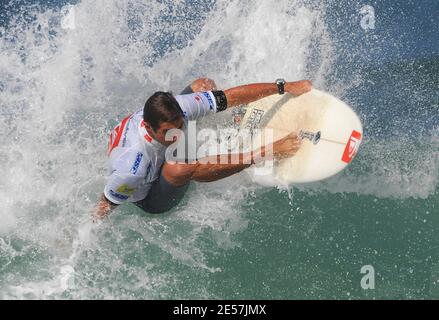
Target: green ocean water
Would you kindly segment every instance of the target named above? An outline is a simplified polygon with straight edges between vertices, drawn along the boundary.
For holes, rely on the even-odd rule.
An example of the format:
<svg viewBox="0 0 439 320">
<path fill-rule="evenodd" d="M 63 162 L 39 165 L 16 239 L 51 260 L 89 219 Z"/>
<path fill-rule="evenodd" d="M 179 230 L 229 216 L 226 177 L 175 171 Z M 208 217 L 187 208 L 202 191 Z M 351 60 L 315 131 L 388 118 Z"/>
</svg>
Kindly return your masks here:
<svg viewBox="0 0 439 320">
<path fill-rule="evenodd" d="M 414 189 L 399 187 L 418 182 L 414 176 L 411 183 L 401 180 L 397 190 L 388 190 L 397 186 L 379 177 L 377 183 L 362 191 L 362 184 L 355 181 L 364 178 L 362 161 L 367 161 L 368 152 L 376 152 L 370 141 L 346 173 L 321 183 L 295 187 L 288 191 L 266 188 L 251 188 L 234 200 L 232 205 L 227 205 L 233 193 L 239 193 L 243 178 L 223 181 L 231 187 L 226 189 L 222 184 L 206 187 L 201 184 L 193 184 L 184 202 L 172 212 L 160 217 L 146 215 L 133 206 L 127 206 L 121 209 L 95 231 L 70 263 L 75 269 L 73 276 L 53 268 L 53 262 L 70 261 L 62 256 L 71 253 L 72 230 L 65 228 L 54 249 L 42 246 L 16 237 L 2 238 L 1 276 L 4 284 L 26 279 L 28 291 L 8 288 L 7 293 L 27 298 L 46 297 L 93 299 L 117 298 L 134 299 L 203 299 L 207 298 L 252 299 L 437 299 L 439 293 L 438 236 L 439 221 L 437 211 L 439 197 L 437 181 Z M 361 267 L 372 265 L 375 271 L 375 287 L 372 291 L 361 288 Z M 210 202 L 222 198 L 223 204 L 212 210 Z M 66 287 L 60 293 L 59 284 L 65 283 Z M 201 194 L 205 197 L 199 202 L 195 198 Z M 55 281 L 54 274 L 62 274 Z M 208 214 L 204 215 L 203 202 Z M 423 196 L 421 187 L 427 188 Z"/>
<path fill-rule="evenodd" d="M 147 261 L 152 264 L 153 274 L 171 273 L 178 275 L 166 289 L 153 297 L 158 298 L 188 298 L 192 299 L 215 298 L 247 299 L 438 299 L 438 259 L 439 241 L 437 236 L 439 225 L 437 211 L 439 196 L 436 182 L 425 196 L 412 196 L 421 190 L 398 189 L 391 196 L 386 189 L 394 187 L 384 180 L 378 182 L 377 189 L 361 194 L 361 184 L 356 185 L 342 175 L 320 184 L 293 188 L 289 192 L 263 188 L 251 192 L 235 204 L 233 209 L 239 213 L 239 218 L 230 217 L 220 230 L 205 226 L 200 229 L 185 220 L 181 208 L 159 220 L 160 228 L 153 228 L 153 236 L 166 242 L 154 245 L 144 243 L 145 235 L 115 227 L 124 234 L 116 238 L 107 232 L 108 249 L 116 256 L 122 255 L 123 265 L 142 265 Z M 364 290 L 361 286 L 361 268 L 367 265 L 373 266 L 376 273 L 374 290 Z M 129 208 L 112 222 L 115 226 L 125 224 Z M 353 165 L 345 176 L 355 175 L 356 170 L 361 169 L 361 154 L 356 165 Z M 169 241 L 174 244 L 189 241 L 194 243 L 169 251 Z M 342 192 L 331 192 L 331 186 L 346 183 L 346 190 Z M 196 184 L 188 195 L 187 202 L 203 187 Z M 120 281 L 125 284 L 124 272 L 117 271 Z M 136 209 L 130 212 L 145 224 Z M 219 215 L 229 213 L 219 208 L 214 212 Z M 123 247 L 116 250 L 111 247 L 115 242 Z M 239 181 L 233 181 L 231 186 L 239 189 Z M 148 258 L 142 262 L 142 254 L 136 250 L 141 250 Z M 185 255 L 181 250 L 188 250 L 190 256 Z M 349 187 L 358 188 L 350 193 Z M 361 180 L 363 172 L 357 178 Z"/>
</svg>

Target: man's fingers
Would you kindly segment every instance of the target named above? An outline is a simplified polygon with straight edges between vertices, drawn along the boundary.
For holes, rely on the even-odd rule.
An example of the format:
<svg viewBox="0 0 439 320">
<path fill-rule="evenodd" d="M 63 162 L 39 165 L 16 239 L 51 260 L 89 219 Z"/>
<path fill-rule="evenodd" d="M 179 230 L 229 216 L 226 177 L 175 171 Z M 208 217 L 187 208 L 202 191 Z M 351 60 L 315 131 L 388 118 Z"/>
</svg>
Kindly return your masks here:
<svg viewBox="0 0 439 320">
<path fill-rule="evenodd" d="M 279 160 L 282 159 L 290 157 L 297 153 L 297 152 L 300 148 L 302 143 L 302 140 L 294 133 L 290 133 L 290 134 L 274 143 L 273 149 L 274 157 Z"/>
<path fill-rule="evenodd" d="M 289 134 L 286 138 L 285 136 L 285 140 L 291 143 L 299 145 L 303 142 L 302 141 L 295 133 L 293 133 Z"/>
</svg>

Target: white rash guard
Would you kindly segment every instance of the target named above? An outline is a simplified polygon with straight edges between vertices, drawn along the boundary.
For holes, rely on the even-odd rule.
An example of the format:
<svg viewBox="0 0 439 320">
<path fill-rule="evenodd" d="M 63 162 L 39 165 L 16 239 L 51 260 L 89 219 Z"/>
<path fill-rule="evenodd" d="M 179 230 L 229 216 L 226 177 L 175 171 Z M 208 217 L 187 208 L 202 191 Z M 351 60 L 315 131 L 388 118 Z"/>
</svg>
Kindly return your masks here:
<svg viewBox="0 0 439 320">
<path fill-rule="evenodd" d="M 111 174 L 105 187 L 104 194 L 106 198 L 115 204 L 121 204 L 125 202 L 136 202 L 144 199 L 147 195 L 154 181 L 159 178 L 160 170 L 164 162 L 166 147 L 153 139 L 149 136 L 144 126 L 142 109 L 124 119 L 110 134 L 109 151 L 109 165 Z M 208 114 L 217 112 L 217 107 L 216 100 L 212 92 L 208 91 L 184 95 L 179 95 L 175 97 L 181 108 L 185 117 L 185 121 L 195 120 Z"/>
</svg>

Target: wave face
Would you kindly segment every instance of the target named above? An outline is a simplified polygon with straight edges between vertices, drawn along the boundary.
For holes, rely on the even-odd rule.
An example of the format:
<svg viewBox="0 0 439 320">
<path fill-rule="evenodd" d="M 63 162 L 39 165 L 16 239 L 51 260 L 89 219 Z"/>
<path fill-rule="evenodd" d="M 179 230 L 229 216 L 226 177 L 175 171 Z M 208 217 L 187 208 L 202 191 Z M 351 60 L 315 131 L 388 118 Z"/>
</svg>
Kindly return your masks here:
<svg viewBox="0 0 439 320">
<path fill-rule="evenodd" d="M 387 0 L 376 6 L 376 29 L 365 31 L 360 26 L 362 3 L 353 1 L 245 0 L 139 1 L 85 0 L 81 1 L 6 1 L 0 8 L 0 134 L 3 138 L 0 147 L 0 298 L 27 299 L 188 299 L 397 298 L 439 298 L 438 179 L 439 167 L 439 49 L 434 39 L 439 8 L 436 0 L 400 5 Z M 103 190 L 106 171 L 106 149 L 109 130 L 126 115 L 142 107 L 147 97 L 157 90 L 179 91 L 200 75 L 213 78 L 222 89 L 245 83 L 272 81 L 280 76 L 291 80 L 310 78 L 318 88 L 332 92 L 347 102 L 361 115 L 367 136 L 354 163 L 338 176 L 318 183 L 294 186 L 287 190 L 253 185 L 245 173 L 211 184 L 193 183 L 182 205 L 161 217 L 146 215 L 130 204 L 117 209 L 106 222 L 93 228 L 88 222 L 89 213 Z M 360 268 L 365 265 L 375 266 L 376 290 L 362 290 Z M 231 114 L 205 119 L 206 125 L 223 125 Z M 413 28 L 401 31 L 399 22 L 412 24 Z"/>
</svg>

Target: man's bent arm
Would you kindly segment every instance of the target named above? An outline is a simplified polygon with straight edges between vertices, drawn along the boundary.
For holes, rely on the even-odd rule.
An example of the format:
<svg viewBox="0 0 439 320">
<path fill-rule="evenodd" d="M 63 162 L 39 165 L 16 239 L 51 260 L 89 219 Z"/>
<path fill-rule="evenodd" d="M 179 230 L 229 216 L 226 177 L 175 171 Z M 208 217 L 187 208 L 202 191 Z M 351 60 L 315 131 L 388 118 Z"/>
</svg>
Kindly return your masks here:
<svg viewBox="0 0 439 320">
<path fill-rule="evenodd" d="M 275 142 L 271 145 L 261 147 L 256 151 L 246 153 L 214 155 L 200 160 L 193 164 L 177 163 L 173 164 L 169 162 L 164 165 L 162 172 L 167 181 L 176 186 L 181 186 L 192 180 L 203 182 L 210 182 L 219 180 L 228 177 L 264 160 L 289 158 L 294 155 L 299 149 L 301 145 L 301 140 L 293 133 Z"/>
<path fill-rule="evenodd" d="M 247 168 L 262 161 L 265 157 L 265 147 L 261 147 L 258 151 L 238 154 L 227 154 L 212 156 L 204 159 L 196 164 L 191 179 L 200 182 L 210 182 L 217 181 L 235 174 L 238 173 Z"/>
<path fill-rule="evenodd" d="M 278 88 L 276 84 L 272 83 L 258 83 L 256 84 L 251 84 L 235 87 L 224 91 L 225 95 L 226 95 L 228 107 L 231 107 L 243 104 L 247 104 L 258 100 L 268 96 L 273 95 L 278 93 Z M 306 80 L 295 82 L 287 82 L 285 85 L 285 92 L 298 96 L 305 93 L 310 91 L 312 87 L 311 81 Z"/>
<path fill-rule="evenodd" d="M 166 180 L 174 185 L 179 186 L 186 184 L 188 181 L 192 180 L 200 182 L 213 182 L 233 175 L 261 161 L 265 155 L 265 147 L 263 147 L 256 152 L 241 153 L 239 154 L 228 154 L 216 155 L 204 158 L 194 163 L 167 163 L 164 165 L 162 173 Z"/>
</svg>

